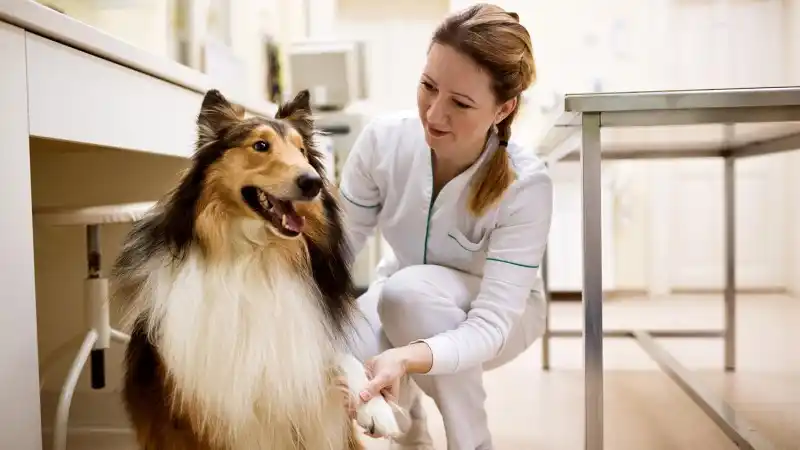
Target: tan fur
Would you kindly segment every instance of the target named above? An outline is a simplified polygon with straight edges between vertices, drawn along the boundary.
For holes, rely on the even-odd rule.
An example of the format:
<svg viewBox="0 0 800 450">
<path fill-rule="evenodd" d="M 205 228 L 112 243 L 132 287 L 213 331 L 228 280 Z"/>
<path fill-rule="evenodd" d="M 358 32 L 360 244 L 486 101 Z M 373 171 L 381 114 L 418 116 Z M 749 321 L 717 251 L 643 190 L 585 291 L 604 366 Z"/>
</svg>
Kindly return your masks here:
<svg viewBox="0 0 800 450">
<path fill-rule="evenodd" d="M 231 249 L 224 244 L 229 242 L 227 217 L 249 216 L 255 219 L 262 219 L 244 203 L 239 192 L 240 186 L 248 184 L 258 184 L 267 187 L 270 192 L 278 194 L 287 191 L 299 173 L 312 169 L 305 155 L 300 134 L 291 128 L 286 139 L 282 138 L 276 131 L 267 125 L 263 125 L 251 132 L 240 147 L 228 149 L 223 157 L 210 167 L 202 201 L 198 208 L 197 228 L 199 233 L 203 234 L 208 258 L 216 258 L 226 255 Z M 296 202 L 295 206 L 298 213 L 306 218 L 307 224 L 304 234 L 318 242 L 324 241 L 325 221 L 321 201 L 318 197 L 311 202 Z M 301 254 L 303 246 L 298 242 L 289 242 L 279 239 L 270 244 L 286 247 L 289 254 Z M 253 152 L 251 148 L 260 139 L 270 144 L 270 151 L 261 153 Z"/>
<path fill-rule="evenodd" d="M 130 310 L 136 314 L 148 310 L 148 332 L 158 340 L 159 350 L 162 366 L 184 370 L 201 364 L 186 361 L 193 355 L 170 337 L 187 327 L 197 333 L 206 319 L 202 304 L 192 303 L 192 294 L 165 294 L 161 289 L 186 290 L 192 286 L 177 283 L 175 270 L 192 280 L 216 279 L 245 276 L 243 283 L 255 283 L 258 277 L 244 271 L 263 271 L 265 277 L 275 276 L 281 281 L 272 281 L 290 294 L 296 293 L 300 302 L 305 295 L 302 282 L 285 279 L 280 271 L 299 274 L 309 274 L 307 251 L 303 239 L 281 239 L 265 228 L 261 218 L 248 207 L 239 194 L 242 185 L 253 184 L 268 187 L 270 191 L 279 194 L 294 182 L 298 174 L 311 168 L 302 148 L 302 137 L 293 129 L 285 140 L 271 127 L 265 125 L 254 129 L 242 142 L 240 147 L 228 149 L 223 156 L 209 167 L 201 198 L 197 205 L 195 222 L 201 253 L 188 256 L 190 262 L 173 270 L 157 260 L 149 273 L 137 274 L 135 280 L 122 281 L 119 294 L 133 302 Z M 283 412 L 277 413 L 277 407 L 288 407 L 295 416 L 285 423 L 285 435 L 274 435 L 270 450 L 321 450 L 323 443 L 333 440 L 331 449 L 363 450 L 355 424 L 347 417 L 334 383 L 335 372 L 329 372 L 319 393 L 315 391 L 313 376 L 307 376 L 291 386 L 274 386 L 288 393 L 310 388 L 295 405 L 285 399 L 254 404 L 253 418 L 226 415 L 230 404 L 214 404 L 216 397 L 204 398 L 209 392 L 196 390 L 208 385 L 209 381 L 192 378 L 191 372 L 183 373 L 177 379 L 162 370 L 156 374 L 167 391 L 126 394 L 126 401 L 137 430 L 137 437 L 142 450 L 249 450 L 248 443 L 265 442 L 253 426 L 264 420 L 285 421 Z M 325 242 L 326 221 L 321 199 L 308 202 L 295 202 L 296 209 L 307 221 L 304 234 L 317 242 Z M 270 323 L 268 318 L 247 317 L 248 311 L 243 309 L 241 325 L 242 340 L 258 334 L 253 332 L 255 321 L 263 321 L 263 327 L 290 327 L 279 323 Z M 319 345 L 325 341 L 311 331 L 307 348 L 333 354 L 334 349 Z M 330 423 L 342 422 L 325 435 L 309 435 L 308 431 Z M 257 153 L 250 148 L 258 139 L 270 143 L 270 152 Z M 152 407 L 163 403 L 162 398 L 170 398 L 170 411 Z M 235 292 L 240 295 L 254 292 L 247 284 Z M 221 110 L 220 114 L 232 117 L 241 113 L 237 110 Z M 170 295 L 170 301 L 186 301 L 189 307 L 164 303 Z M 246 343 L 232 351 L 254 351 Z M 209 348 L 208 355 L 223 353 L 225 349 Z M 224 308 L 244 308 L 248 306 L 232 303 Z M 309 442 L 298 442 L 299 435 L 305 435 Z M 181 318 L 185 310 L 195 318 Z M 208 281 L 213 288 L 220 289 L 222 285 Z M 259 376 L 278 383 L 267 374 Z M 239 383 L 233 380 L 220 380 L 221 383 Z M 254 371 L 253 367 L 242 367 L 242 371 Z M 291 429 L 298 424 L 309 429 Z M 240 383 L 252 383 L 255 379 L 245 379 Z M 318 306 L 307 306 L 306 310 L 313 311 Z M 312 313 L 306 320 L 318 320 Z M 185 386 L 187 379 L 197 385 Z M 269 267 L 278 267 L 277 272 L 270 272 Z M 179 327 L 169 335 L 169 327 Z M 284 374 L 280 380 L 290 382 Z M 262 307 L 252 311 L 270 310 Z M 264 396 L 261 390 L 253 393 Z M 280 423 L 271 428 L 282 428 Z"/>
</svg>

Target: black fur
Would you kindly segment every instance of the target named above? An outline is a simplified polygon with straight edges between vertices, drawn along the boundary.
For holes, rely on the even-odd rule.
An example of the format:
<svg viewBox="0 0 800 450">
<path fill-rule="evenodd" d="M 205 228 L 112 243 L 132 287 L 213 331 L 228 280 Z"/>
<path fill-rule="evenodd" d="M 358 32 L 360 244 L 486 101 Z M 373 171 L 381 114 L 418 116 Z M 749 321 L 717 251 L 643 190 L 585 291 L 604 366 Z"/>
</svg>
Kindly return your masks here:
<svg viewBox="0 0 800 450">
<path fill-rule="evenodd" d="M 327 237 L 328 249 L 306 238 L 314 280 L 321 292 L 325 308 L 339 334 L 343 333 L 343 326 L 349 323 L 353 299 L 355 298 L 355 288 L 350 271 L 351 251 L 344 235 L 340 206 L 328 189 L 323 189 L 322 196 L 323 204 L 330 226 Z M 301 134 L 310 164 L 324 179 L 326 175 L 322 155 L 317 148 L 314 139 L 315 130 L 310 107 L 310 97 L 307 89 L 298 93 L 292 102 L 282 105 L 277 112 L 276 117 L 287 121 Z"/>
</svg>

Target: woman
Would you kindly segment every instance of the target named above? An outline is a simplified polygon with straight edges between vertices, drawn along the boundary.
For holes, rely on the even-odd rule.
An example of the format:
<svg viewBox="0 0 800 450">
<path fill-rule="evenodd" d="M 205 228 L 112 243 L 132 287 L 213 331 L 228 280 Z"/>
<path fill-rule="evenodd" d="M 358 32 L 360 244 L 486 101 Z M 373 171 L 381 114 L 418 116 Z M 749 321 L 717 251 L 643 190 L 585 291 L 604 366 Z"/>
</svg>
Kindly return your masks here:
<svg viewBox="0 0 800 450">
<path fill-rule="evenodd" d="M 552 185 L 543 163 L 530 151 L 510 142 L 511 126 L 519 106 L 521 93 L 534 82 L 535 72 L 530 36 L 516 15 L 490 4 L 478 4 L 447 18 L 434 33 L 418 88 L 418 115 L 394 114 L 372 120 L 359 136 L 343 168 L 340 186 L 353 251 L 359 252 L 378 223 L 394 254 L 380 262 L 377 279 L 358 301 L 365 320 L 356 327 L 353 351 L 366 362 L 372 376 L 370 388 L 361 395 L 363 401 L 388 390 L 396 395 L 400 379 L 408 374 L 436 403 L 443 417 L 449 450 L 486 449 L 492 448 L 484 405 L 483 371 L 506 363 L 528 348 L 543 332 L 545 309 L 539 271 L 551 223 Z M 401 405 L 410 408 L 411 428 L 394 448 L 421 449 L 431 446 L 417 390 L 403 387 Z"/>
</svg>

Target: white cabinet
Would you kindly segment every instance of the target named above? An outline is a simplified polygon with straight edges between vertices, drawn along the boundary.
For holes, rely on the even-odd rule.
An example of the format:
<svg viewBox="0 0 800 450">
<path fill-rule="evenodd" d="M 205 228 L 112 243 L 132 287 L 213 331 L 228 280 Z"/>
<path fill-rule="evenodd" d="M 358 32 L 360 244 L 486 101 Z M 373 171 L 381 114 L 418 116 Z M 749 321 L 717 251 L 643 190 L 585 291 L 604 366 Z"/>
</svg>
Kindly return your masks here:
<svg viewBox="0 0 800 450">
<path fill-rule="evenodd" d="M 194 120 L 202 100 L 201 94 L 130 69 L 123 66 L 35 35 L 28 35 L 26 49 L 28 72 L 30 134 L 39 137 L 85 143 L 108 147 L 130 149 L 167 155 L 188 157 L 193 151 L 196 129 Z"/>
<path fill-rule="evenodd" d="M 582 207 L 580 165 L 574 162 L 560 162 L 549 169 L 554 185 L 554 209 L 548 247 L 548 287 L 550 291 L 564 291 L 573 292 L 582 290 L 583 258 L 582 223 Z M 614 205 L 610 181 L 609 172 L 604 170 L 602 197 L 602 220 L 603 276 L 603 286 L 605 291 L 615 289 L 614 250 Z"/>
<path fill-rule="evenodd" d="M 670 195 L 667 206 L 669 225 L 667 235 L 659 238 L 669 241 L 667 270 L 669 287 L 673 290 L 716 290 L 724 286 L 724 239 L 723 162 L 719 160 L 695 160 L 672 165 L 666 188 Z M 784 287 L 787 279 L 787 262 L 789 258 L 787 240 L 791 235 L 788 226 L 784 163 L 786 154 L 738 160 L 736 174 L 736 283 L 738 288 L 771 290 Z"/>
<path fill-rule="evenodd" d="M 39 449 L 41 445 L 38 383 L 37 332 L 36 326 L 37 316 L 33 267 L 34 261 L 31 209 L 31 181 L 29 157 L 28 118 L 25 106 L 28 102 L 25 57 L 25 33 L 22 29 L 0 22 L 0 60 L 4 66 L 0 73 L 0 159 L 0 176 L 5 186 L 3 194 L 3 211 L 0 215 L 0 252 L 3 256 L 0 262 L 0 281 L 3 287 L 0 320 L 0 357 L 3 367 L 0 371 L 0 434 L 0 447 L 8 449 Z"/>
</svg>

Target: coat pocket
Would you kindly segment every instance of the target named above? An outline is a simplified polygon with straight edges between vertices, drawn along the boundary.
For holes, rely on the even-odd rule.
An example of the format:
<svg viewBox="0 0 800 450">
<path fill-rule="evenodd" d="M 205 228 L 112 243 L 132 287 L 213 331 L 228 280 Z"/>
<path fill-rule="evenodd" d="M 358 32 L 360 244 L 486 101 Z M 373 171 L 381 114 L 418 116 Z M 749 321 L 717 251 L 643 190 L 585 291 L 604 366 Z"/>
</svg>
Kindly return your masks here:
<svg viewBox="0 0 800 450">
<path fill-rule="evenodd" d="M 448 237 L 454 241 L 463 249 L 470 252 L 478 252 L 485 251 L 488 233 L 483 235 L 476 243 L 466 237 L 462 232 L 457 229 L 453 229 L 448 233 Z"/>
</svg>

